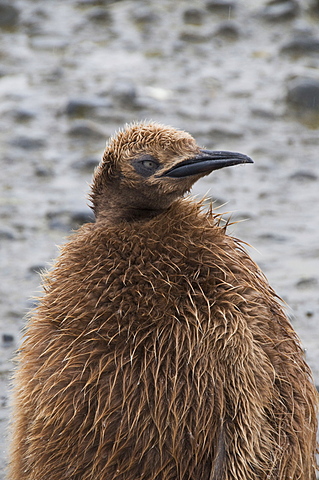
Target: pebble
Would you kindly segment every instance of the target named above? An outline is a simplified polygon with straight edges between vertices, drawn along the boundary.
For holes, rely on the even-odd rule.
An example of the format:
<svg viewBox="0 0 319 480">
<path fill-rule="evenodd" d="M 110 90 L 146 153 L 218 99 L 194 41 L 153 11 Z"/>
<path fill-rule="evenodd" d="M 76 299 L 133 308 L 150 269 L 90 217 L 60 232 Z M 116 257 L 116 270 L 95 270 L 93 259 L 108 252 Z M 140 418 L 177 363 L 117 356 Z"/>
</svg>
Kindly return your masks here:
<svg viewBox="0 0 319 480">
<path fill-rule="evenodd" d="M 16 238 L 15 234 L 14 234 L 13 230 L 12 230 L 8 228 L 2 227 L 0 230 L 0 239 L 3 240 L 15 240 Z"/>
<path fill-rule="evenodd" d="M 317 278 L 313 277 L 307 277 L 309 278 L 304 278 L 300 280 L 296 283 L 296 287 L 300 289 L 304 289 L 308 288 L 317 287 L 318 283 L 318 282 Z"/>
<path fill-rule="evenodd" d="M 298 109 L 304 110 L 308 110 L 319 111 L 319 80 L 308 78 L 299 77 L 295 79 L 290 81 L 288 85 L 287 97 L 286 98 L 288 104 Z"/>
<path fill-rule="evenodd" d="M 319 52 L 319 38 L 311 36 L 300 35 L 300 37 L 294 38 L 286 43 L 282 46 L 280 51 L 285 54 L 294 55 L 308 55 L 313 54 Z"/>
<path fill-rule="evenodd" d="M 197 8 L 189 8 L 184 11 L 183 15 L 183 19 L 186 24 L 197 25 L 201 25 L 203 22 L 205 16 L 205 12 L 201 9 Z"/>
<path fill-rule="evenodd" d="M 88 159 L 83 159 L 72 163 L 71 167 L 82 172 L 83 173 L 93 173 L 94 169 L 99 165 L 100 161 L 99 159 L 93 158 L 86 158 Z"/>
<path fill-rule="evenodd" d="M 127 79 L 119 79 L 114 83 L 109 92 L 109 95 L 121 106 L 127 108 L 137 108 L 139 107 L 137 99 L 137 92 L 135 84 L 131 80 Z"/>
<path fill-rule="evenodd" d="M 69 128 L 68 133 L 71 137 L 75 137 L 80 139 L 83 141 L 88 141 L 97 140 L 97 141 L 105 139 L 105 135 L 96 125 L 91 122 L 87 121 L 77 121 Z"/>
<path fill-rule="evenodd" d="M 94 8 L 88 15 L 88 20 L 93 22 L 102 24 L 105 26 L 110 25 L 112 22 L 112 17 L 110 12 L 109 11 L 102 8 Z"/>
<path fill-rule="evenodd" d="M 237 22 L 230 20 L 222 22 L 217 26 L 214 35 L 215 36 L 224 38 L 228 40 L 236 40 L 241 36 L 242 32 L 240 26 Z"/>
<path fill-rule="evenodd" d="M 34 172 L 37 177 L 41 177 L 45 178 L 52 177 L 55 175 L 53 168 L 45 165 L 37 165 L 35 168 Z"/>
<path fill-rule="evenodd" d="M 78 228 L 85 223 L 91 223 L 95 221 L 94 213 L 89 209 L 81 211 L 72 211 L 64 210 L 52 212 L 48 212 L 46 216 L 50 228 L 54 230 L 59 230 L 69 232 Z"/>
<path fill-rule="evenodd" d="M 205 3 L 207 10 L 208 10 L 214 13 L 220 13 L 220 12 L 228 14 L 234 9 L 236 8 L 237 1 L 227 0 L 210 0 Z"/>
<path fill-rule="evenodd" d="M 91 98 L 86 99 L 80 98 L 75 98 L 69 100 L 65 108 L 65 114 L 71 117 L 89 117 L 96 112 L 97 109 L 106 109 L 111 107 L 112 103 L 109 99 Z"/>
<path fill-rule="evenodd" d="M 0 28 L 11 28 L 17 25 L 19 20 L 19 11 L 15 6 L 8 2 L 2 2 L 1 0 L 0 5 Z"/>
<path fill-rule="evenodd" d="M 40 274 L 46 270 L 46 269 L 45 265 L 41 264 L 39 265 L 33 265 L 29 267 L 28 271 L 31 273 Z"/>
<path fill-rule="evenodd" d="M 148 24 L 158 23 L 159 21 L 159 16 L 151 9 L 147 7 L 143 6 L 134 5 L 134 9 L 132 11 L 132 18 L 134 22 L 138 25 L 146 27 L 145 26 Z"/>
<path fill-rule="evenodd" d="M 260 13 L 260 16 L 265 19 L 270 21 L 274 21 L 278 20 L 278 21 L 291 19 L 298 15 L 299 11 L 299 3 L 295 0 L 273 0 L 268 3 L 266 7 L 264 7 Z"/>
<path fill-rule="evenodd" d="M 5 347 L 11 347 L 13 345 L 14 341 L 15 340 L 13 335 L 12 334 L 8 334 L 4 333 L 3 335 L 2 333 L 2 345 Z"/>
<path fill-rule="evenodd" d="M 18 108 L 11 111 L 11 112 L 16 121 L 21 122 L 25 122 L 34 119 L 36 116 L 35 112 L 33 111 L 21 108 Z"/>
<path fill-rule="evenodd" d="M 39 138 L 34 138 L 21 135 L 23 136 L 19 136 L 15 137 L 9 141 L 10 145 L 26 150 L 36 150 L 40 149 L 45 146 L 46 142 L 43 139 Z"/>
<path fill-rule="evenodd" d="M 312 172 L 311 171 L 299 170 L 290 175 L 289 179 L 296 180 L 302 182 L 316 181 L 318 180 L 318 176 Z"/>
</svg>

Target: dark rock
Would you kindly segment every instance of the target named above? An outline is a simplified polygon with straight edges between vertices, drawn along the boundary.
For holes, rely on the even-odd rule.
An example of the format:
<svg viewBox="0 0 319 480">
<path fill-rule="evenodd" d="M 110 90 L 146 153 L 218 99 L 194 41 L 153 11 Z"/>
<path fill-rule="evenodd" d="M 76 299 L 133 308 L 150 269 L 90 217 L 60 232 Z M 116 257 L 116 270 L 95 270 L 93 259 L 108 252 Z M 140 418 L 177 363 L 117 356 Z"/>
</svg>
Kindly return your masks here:
<svg viewBox="0 0 319 480">
<path fill-rule="evenodd" d="M 276 233 L 266 233 L 258 235 L 258 238 L 261 240 L 280 243 L 285 242 L 287 241 L 287 237 Z"/>
<path fill-rule="evenodd" d="M 43 165 L 37 165 L 35 168 L 35 174 L 36 176 L 46 178 L 54 176 L 54 170 L 50 167 Z"/>
<path fill-rule="evenodd" d="M 9 143 L 13 146 L 26 150 L 37 150 L 45 146 L 46 142 L 42 139 L 38 138 L 34 138 L 25 136 L 20 136 L 13 138 Z"/>
<path fill-rule="evenodd" d="M 232 129 L 225 127 L 219 126 L 221 127 L 212 127 L 207 133 L 211 139 L 212 138 L 215 141 L 220 141 L 224 139 L 236 139 L 241 138 L 244 136 L 244 132 L 240 130 Z"/>
<path fill-rule="evenodd" d="M 186 31 L 182 31 L 180 34 L 179 39 L 185 42 L 194 43 L 202 43 L 206 42 L 211 38 L 211 34 L 209 34 L 204 31 L 199 31 L 195 26 L 195 29 L 188 28 Z"/>
<path fill-rule="evenodd" d="M 31 265 L 28 270 L 30 273 L 41 274 L 46 270 L 46 269 L 45 265 Z"/>
<path fill-rule="evenodd" d="M 80 6 L 88 7 L 93 6 L 106 6 L 123 0 L 78 0 L 77 4 Z"/>
<path fill-rule="evenodd" d="M 228 14 L 232 10 L 236 8 L 237 1 L 227 0 L 208 0 L 205 5 L 207 9 L 208 10 L 215 13 L 220 13 L 220 12 Z"/>
<path fill-rule="evenodd" d="M 73 117 L 87 117 L 95 113 L 97 109 L 102 108 L 109 108 L 111 105 L 111 101 L 107 99 L 93 98 L 89 99 L 85 99 L 81 98 L 82 99 L 70 99 L 66 105 L 65 112 L 68 116 Z"/>
<path fill-rule="evenodd" d="M 14 233 L 11 229 L 9 229 L 2 227 L 0 230 L 0 239 L 5 240 L 15 240 L 16 238 L 15 234 Z"/>
<path fill-rule="evenodd" d="M 5 28 L 11 28 L 17 25 L 17 24 L 19 20 L 19 10 L 8 2 L 0 2 L 0 27 Z"/>
<path fill-rule="evenodd" d="M 305 278 L 300 280 L 296 283 L 296 287 L 302 289 L 312 288 L 317 286 L 318 284 L 318 280 L 314 277 L 308 277 L 310 278 Z"/>
<path fill-rule="evenodd" d="M 184 22 L 187 24 L 196 25 L 200 25 L 202 24 L 204 19 L 205 13 L 202 9 L 196 8 L 189 8 L 184 11 L 183 16 Z"/>
<path fill-rule="evenodd" d="M 237 40 L 240 36 L 242 32 L 240 26 L 237 22 L 230 20 L 229 21 L 225 21 L 220 23 L 217 27 L 215 31 L 214 36 L 225 38 L 228 40 Z"/>
<path fill-rule="evenodd" d="M 112 17 L 110 12 L 109 11 L 102 8 L 95 8 L 89 13 L 88 18 L 89 20 L 93 22 L 98 23 L 105 25 L 110 25 L 112 22 Z"/>
<path fill-rule="evenodd" d="M 304 78 L 300 77 L 290 81 L 288 85 L 287 102 L 294 107 L 298 109 L 310 110 L 315 111 L 319 111 L 319 80 L 314 79 L 310 78 Z"/>
<path fill-rule="evenodd" d="M 286 54 L 293 55 L 308 55 L 319 52 L 319 38 L 314 37 L 310 36 L 302 36 L 295 38 L 284 44 L 281 48 L 281 52 Z"/>
<path fill-rule="evenodd" d="M 64 210 L 55 212 L 51 212 L 47 213 L 46 217 L 48 221 L 50 228 L 54 230 L 60 230 L 68 232 L 74 230 L 78 228 L 85 223 L 91 223 L 95 221 L 94 213 L 88 209 L 83 211 L 70 211 Z"/>
<path fill-rule="evenodd" d="M 62 37 L 45 35 L 36 35 L 30 39 L 30 43 L 33 48 L 41 50 L 61 50 L 65 49 L 68 45 L 69 44 L 68 40 Z"/>
<path fill-rule="evenodd" d="M 16 121 L 21 122 L 25 122 L 35 118 L 36 115 L 35 112 L 28 110 L 20 108 L 12 111 L 12 113 Z"/>
<path fill-rule="evenodd" d="M 142 26 L 146 26 L 148 24 L 158 23 L 159 21 L 159 17 L 153 10 L 153 9 L 143 6 L 134 5 L 134 9 L 132 11 L 132 18 L 134 22 L 138 25 Z"/>
<path fill-rule="evenodd" d="M 75 169 L 80 171 L 84 173 L 93 173 L 94 169 L 99 165 L 100 161 L 99 159 L 91 158 L 86 158 L 88 159 L 83 159 L 79 161 L 74 162 L 71 166 Z"/>
<path fill-rule="evenodd" d="M 90 122 L 81 121 L 75 122 L 69 130 L 68 133 L 71 137 L 75 137 L 84 141 L 100 140 L 105 139 L 104 133 L 94 124 Z"/>
<path fill-rule="evenodd" d="M 2 334 L 2 343 L 4 347 L 9 347 L 13 345 L 14 341 L 14 336 L 10 334 Z"/>
<path fill-rule="evenodd" d="M 136 88 L 134 84 L 131 80 L 125 79 L 120 79 L 115 82 L 109 93 L 114 100 L 121 106 L 127 108 L 134 108 L 138 107 L 137 96 L 137 92 Z"/>
<path fill-rule="evenodd" d="M 297 171 L 291 175 L 290 176 L 289 178 L 293 180 L 296 180 L 302 182 L 316 181 L 318 180 L 318 176 L 312 172 L 303 170 L 299 170 L 301 171 Z"/>
<path fill-rule="evenodd" d="M 271 21 L 291 19 L 298 15 L 299 11 L 299 3 L 295 0 L 271 0 L 267 5 L 259 14 L 265 19 Z"/>
</svg>

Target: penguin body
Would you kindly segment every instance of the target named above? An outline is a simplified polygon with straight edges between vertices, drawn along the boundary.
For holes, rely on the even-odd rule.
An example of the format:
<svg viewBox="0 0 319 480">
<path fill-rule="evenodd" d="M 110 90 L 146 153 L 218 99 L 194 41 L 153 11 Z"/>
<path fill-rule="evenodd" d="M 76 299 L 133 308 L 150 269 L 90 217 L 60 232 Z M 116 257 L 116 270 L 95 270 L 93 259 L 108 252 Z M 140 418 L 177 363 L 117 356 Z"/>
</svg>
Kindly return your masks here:
<svg viewBox="0 0 319 480">
<path fill-rule="evenodd" d="M 200 205 L 181 197 L 197 179 L 235 158 L 230 152 L 212 152 L 200 149 L 189 134 L 155 124 L 130 126 L 111 141 L 95 174 L 92 190 L 92 201 L 97 221 L 80 228 L 63 248 L 55 266 L 44 278 L 45 293 L 37 310 L 30 318 L 15 377 L 15 400 L 10 479 L 15 480 L 238 480 L 315 479 L 316 419 L 317 397 L 298 339 L 282 309 L 281 304 L 265 278 L 239 241 L 229 236 L 216 215 L 203 212 Z M 237 163 L 249 163 L 248 158 L 237 154 Z"/>
</svg>

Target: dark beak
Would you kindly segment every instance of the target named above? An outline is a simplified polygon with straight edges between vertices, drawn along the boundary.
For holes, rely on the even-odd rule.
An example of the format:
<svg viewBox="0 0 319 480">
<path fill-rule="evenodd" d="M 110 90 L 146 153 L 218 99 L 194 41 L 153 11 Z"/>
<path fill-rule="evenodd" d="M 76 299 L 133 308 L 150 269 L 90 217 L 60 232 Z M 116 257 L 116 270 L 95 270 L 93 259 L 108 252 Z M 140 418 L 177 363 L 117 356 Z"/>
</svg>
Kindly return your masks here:
<svg viewBox="0 0 319 480">
<path fill-rule="evenodd" d="M 201 174 L 207 174 L 215 170 L 230 166 L 246 163 L 254 163 L 251 158 L 241 153 L 224 151 L 219 151 L 201 150 L 199 155 L 183 161 L 175 165 L 160 176 L 163 177 L 171 177 L 175 178 L 184 177 Z"/>
</svg>

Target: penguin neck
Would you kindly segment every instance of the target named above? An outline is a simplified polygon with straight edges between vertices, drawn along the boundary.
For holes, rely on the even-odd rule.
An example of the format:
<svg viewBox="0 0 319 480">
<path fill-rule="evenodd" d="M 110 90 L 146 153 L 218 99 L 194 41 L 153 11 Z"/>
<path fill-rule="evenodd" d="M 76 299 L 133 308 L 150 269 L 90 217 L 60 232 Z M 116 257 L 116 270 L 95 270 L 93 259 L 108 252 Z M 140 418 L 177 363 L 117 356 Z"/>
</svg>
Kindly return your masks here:
<svg viewBox="0 0 319 480">
<path fill-rule="evenodd" d="M 96 213 L 96 221 L 106 221 L 109 223 L 116 224 L 124 222 L 145 221 L 150 220 L 159 215 L 165 211 L 165 209 L 152 209 L 136 207 L 132 206 L 119 208 L 117 205 L 115 208 L 110 208 L 101 210 Z"/>
</svg>

